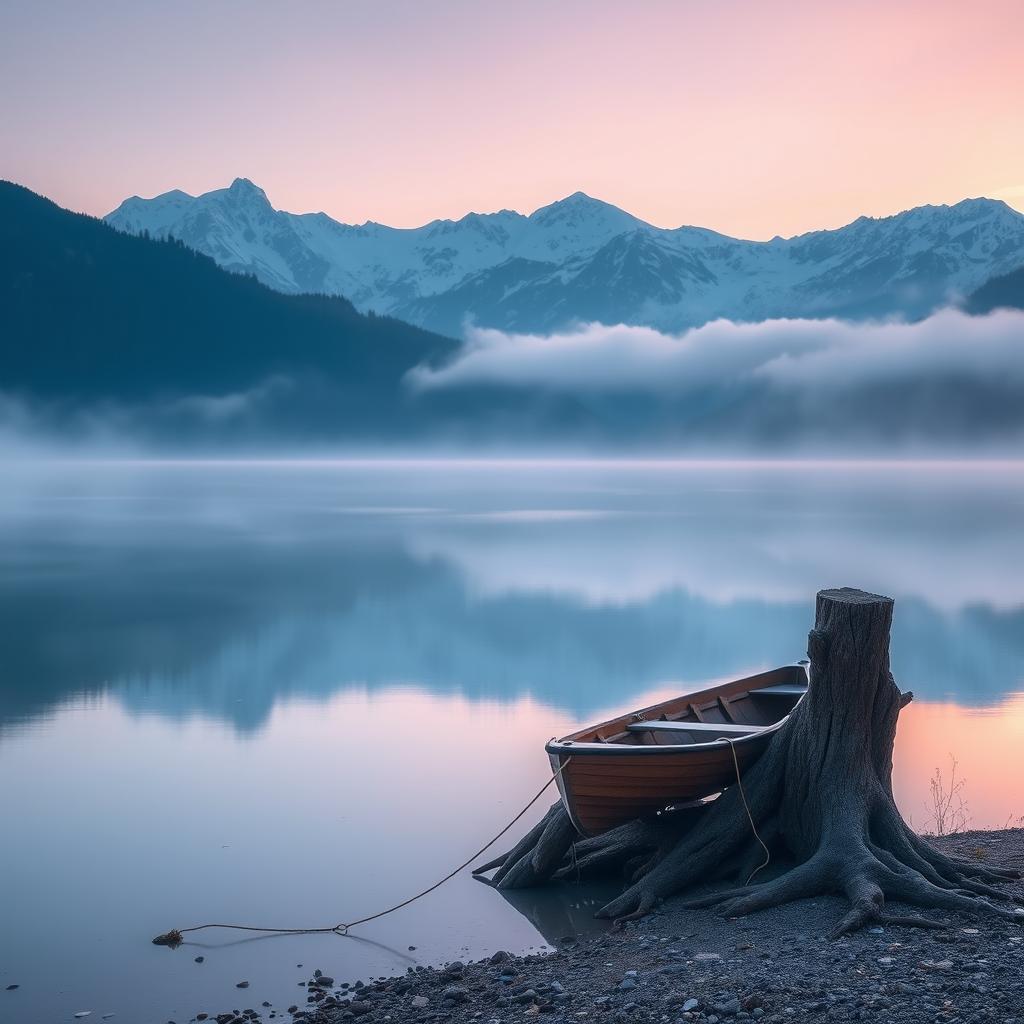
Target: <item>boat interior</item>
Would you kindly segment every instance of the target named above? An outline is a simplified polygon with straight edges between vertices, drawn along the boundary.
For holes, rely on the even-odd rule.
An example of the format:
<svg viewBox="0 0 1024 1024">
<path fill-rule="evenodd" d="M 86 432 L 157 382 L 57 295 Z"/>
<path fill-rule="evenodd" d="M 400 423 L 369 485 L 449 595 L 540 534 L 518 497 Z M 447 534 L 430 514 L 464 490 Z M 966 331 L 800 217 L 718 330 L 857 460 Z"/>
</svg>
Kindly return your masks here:
<svg viewBox="0 0 1024 1024">
<path fill-rule="evenodd" d="M 628 747 L 690 746 L 713 743 L 725 738 L 736 740 L 759 735 L 779 727 L 807 692 L 807 675 L 803 664 L 777 670 L 693 694 L 679 697 L 578 732 L 557 743 L 559 748 L 609 744 Z"/>
</svg>

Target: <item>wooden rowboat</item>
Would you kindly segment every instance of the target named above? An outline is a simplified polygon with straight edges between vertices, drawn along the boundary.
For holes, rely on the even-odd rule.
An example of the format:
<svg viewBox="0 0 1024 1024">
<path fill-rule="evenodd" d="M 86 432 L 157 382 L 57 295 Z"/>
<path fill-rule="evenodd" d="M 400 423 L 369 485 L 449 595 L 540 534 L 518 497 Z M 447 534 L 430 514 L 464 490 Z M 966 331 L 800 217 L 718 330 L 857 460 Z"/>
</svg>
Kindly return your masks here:
<svg viewBox="0 0 1024 1024">
<path fill-rule="evenodd" d="M 549 742 L 546 746 L 565 808 L 577 830 L 586 835 L 598 834 L 630 820 L 714 795 L 736 781 L 737 761 L 741 774 L 764 752 L 773 736 L 806 693 L 808 685 L 807 662 L 801 662 L 671 699 Z"/>
</svg>

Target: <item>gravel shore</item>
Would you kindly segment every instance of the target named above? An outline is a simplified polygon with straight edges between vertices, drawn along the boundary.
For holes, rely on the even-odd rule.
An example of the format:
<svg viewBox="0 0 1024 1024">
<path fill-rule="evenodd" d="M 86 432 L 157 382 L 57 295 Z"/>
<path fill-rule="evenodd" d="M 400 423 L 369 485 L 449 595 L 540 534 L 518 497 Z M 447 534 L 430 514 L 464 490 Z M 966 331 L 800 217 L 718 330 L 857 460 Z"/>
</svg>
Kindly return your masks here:
<svg viewBox="0 0 1024 1024">
<path fill-rule="evenodd" d="M 538 1017 L 552 1021 L 642 1022 L 716 1024 L 754 1020 L 770 1024 L 793 1021 L 941 1022 L 945 1024 L 1024 1023 L 1024 922 L 942 916 L 950 925 L 942 931 L 879 926 L 833 942 L 825 937 L 845 910 L 840 899 L 819 897 L 738 919 L 724 919 L 709 911 L 688 910 L 669 900 L 658 913 L 617 931 L 574 941 L 563 939 L 553 953 L 520 957 L 499 953 L 479 962 L 418 969 L 402 976 L 366 983 L 313 975 L 305 987 L 304 1005 L 212 1017 L 221 1024 L 272 1019 L 309 1024 L 462 1022 L 496 1024 Z M 1024 871 L 1024 829 L 972 833 L 935 840 L 943 850 Z M 1015 881 L 1005 888 L 1024 906 L 1024 884 Z"/>
</svg>

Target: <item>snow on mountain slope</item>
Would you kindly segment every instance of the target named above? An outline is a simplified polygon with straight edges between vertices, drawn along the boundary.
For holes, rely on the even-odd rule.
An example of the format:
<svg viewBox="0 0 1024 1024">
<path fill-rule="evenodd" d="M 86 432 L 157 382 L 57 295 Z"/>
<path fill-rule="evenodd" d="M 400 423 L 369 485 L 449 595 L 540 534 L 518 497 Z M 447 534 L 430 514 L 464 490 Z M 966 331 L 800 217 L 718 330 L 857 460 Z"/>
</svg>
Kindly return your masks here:
<svg viewBox="0 0 1024 1024">
<path fill-rule="evenodd" d="M 398 229 L 375 223 L 344 225 L 321 213 L 295 214 L 274 210 L 263 191 L 246 179 L 236 179 L 230 187 L 193 197 L 176 190 L 149 200 L 132 197 L 106 218 L 122 231 L 177 237 L 232 271 L 252 273 L 271 287 L 286 292 L 326 292 L 346 295 L 359 309 L 391 314 L 444 333 L 459 334 L 466 320 L 506 329 L 544 332 L 578 321 L 626 322 L 675 331 L 720 317 L 741 320 L 802 316 L 919 317 L 974 290 L 991 277 L 1024 266 L 1024 217 L 999 201 L 972 198 L 952 206 L 924 206 L 882 219 L 862 217 L 843 228 L 764 242 L 743 241 L 695 227 L 660 229 L 580 192 L 526 215 L 507 210 L 433 222 L 416 229 Z"/>
</svg>

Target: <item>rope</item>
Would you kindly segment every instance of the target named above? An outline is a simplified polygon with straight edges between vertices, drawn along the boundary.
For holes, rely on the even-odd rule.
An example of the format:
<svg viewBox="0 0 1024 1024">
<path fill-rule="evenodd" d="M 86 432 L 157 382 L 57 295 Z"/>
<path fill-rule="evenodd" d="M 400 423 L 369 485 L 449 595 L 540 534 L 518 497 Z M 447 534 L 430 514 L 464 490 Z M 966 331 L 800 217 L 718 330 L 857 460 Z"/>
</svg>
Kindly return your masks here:
<svg viewBox="0 0 1024 1024">
<path fill-rule="evenodd" d="M 467 867 L 513 827 L 529 810 L 571 762 L 570 757 L 565 760 L 521 811 L 478 851 L 457 867 L 431 886 L 411 897 L 387 909 L 351 922 L 340 922 L 334 926 L 303 928 L 276 928 L 251 926 L 228 923 L 208 923 L 181 929 L 173 929 L 154 938 L 152 942 L 157 945 L 177 946 L 182 942 L 184 934 L 207 929 L 226 929 L 281 934 L 303 934 L 334 933 L 345 936 L 350 928 L 381 918 L 407 906 L 434 891 Z"/>
<path fill-rule="evenodd" d="M 748 803 L 741 778 L 741 774 L 735 749 L 735 739 L 728 737 L 719 737 L 719 740 L 729 743 L 734 763 L 737 784 L 741 799 L 753 834 L 765 853 L 765 860 L 753 870 L 746 880 L 745 885 L 749 885 L 755 876 L 770 863 L 771 856 L 770 851 L 758 832 Z"/>
</svg>

